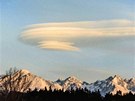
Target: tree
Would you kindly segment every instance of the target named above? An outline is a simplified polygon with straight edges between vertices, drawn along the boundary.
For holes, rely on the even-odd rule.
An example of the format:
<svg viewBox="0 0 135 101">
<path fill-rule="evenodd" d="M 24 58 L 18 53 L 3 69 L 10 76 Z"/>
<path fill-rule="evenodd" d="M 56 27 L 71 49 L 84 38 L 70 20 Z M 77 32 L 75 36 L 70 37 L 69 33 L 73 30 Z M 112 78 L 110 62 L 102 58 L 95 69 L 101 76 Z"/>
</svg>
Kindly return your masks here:
<svg viewBox="0 0 135 101">
<path fill-rule="evenodd" d="M 10 68 L 10 69 L 6 71 L 6 75 L 1 78 L 2 86 L 3 95 L 5 96 L 5 101 L 7 100 L 8 96 L 11 91 L 16 91 L 19 89 L 15 86 L 18 85 L 19 85 L 20 80 L 21 76 L 21 74 L 17 73 L 19 74 L 16 74 L 18 70 L 17 68 Z"/>
<path fill-rule="evenodd" d="M 17 72 L 17 69 L 15 68 L 10 68 L 7 72 L 6 70 L 6 75 L 1 78 L 3 79 L 1 79 L 3 84 L 2 85 L 4 91 L 7 92 L 14 91 L 15 89 L 16 88 L 12 85 L 15 83 L 15 77 L 14 79 L 13 74 Z"/>
</svg>

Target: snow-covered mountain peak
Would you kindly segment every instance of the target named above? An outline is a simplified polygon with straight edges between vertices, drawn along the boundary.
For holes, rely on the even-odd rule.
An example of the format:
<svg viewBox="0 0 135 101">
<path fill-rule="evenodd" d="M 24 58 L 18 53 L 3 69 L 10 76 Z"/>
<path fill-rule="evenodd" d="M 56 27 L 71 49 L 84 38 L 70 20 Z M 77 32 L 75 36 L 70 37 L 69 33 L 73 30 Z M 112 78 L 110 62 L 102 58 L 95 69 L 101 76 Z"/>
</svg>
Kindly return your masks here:
<svg viewBox="0 0 135 101">
<path fill-rule="evenodd" d="M 117 79 L 121 80 L 122 79 L 121 76 L 117 75 L 113 75 L 115 76 L 112 78 Z"/>
<path fill-rule="evenodd" d="M 35 75 L 31 73 L 27 70 L 25 69 L 21 69 L 23 70 L 18 70 L 18 71 L 12 74 L 12 79 L 16 79 L 14 78 L 18 79 L 22 78 L 21 79 L 27 76 L 28 77 L 30 77 L 31 75 L 31 77 Z"/>
<path fill-rule="evenodd" d="M 106 81 L 111 81 L 115 78 L 111 76 L 107 78 Z"/>
<path fill-rule="evenodd" d="M 76 90 L 77 88 L 81 88 L 85 89 L 85 88 L 92 92 L 99 91 L 100 91 L 101 95 L 104 96 L 108 93 L 116 94 L 118 90 L 122 92 L 122 94 L 128 93 L 130 91 L 135 92 L 135 78 L 132 78 L 128 80 L 126 80 L 120 77 L 119 75 L 111 76 L 108 78 L 104 80 L 98 80 L 95 82 L 90 84 L 84 81 L 85 82 L 83 82 L 76 77 L 75 76 L 71 76 L 65 79 L 58 79 L 57 81 L 53 82 L 54 81 L 45 80 L 42 78 L 31 73 L 28 70 L 24 69 L 23 69 L 18 71 L 13 74 L 12 73 L 11 79 L 9 75 L 6 75 L 1 78 L 0 79 L 0 86 L 4 85 L 7 81 L 8 79 L 12 81 L 13 81 L 12 85 L 15 90 L 18 91 L 25 92 L 29 90 L 29 89 L 34 90 L 35 88 L 40 89 L 45 89 L 45 86 L 48 90 L 51 86 L 52 89 L 58 89 L 69 90 L 73 89 Z M 9 86 L 8 84 L 7 86 Z"/>
<path fill-rule="evenodd" d="M 135 78 L 130 78 L 132 79 L 126 80 L 126 81 L 128 85 L 128 89 L 134 92 L 135 92 Z"/>
<path fill-rule="evenodd" d="M 57 80 L 56 82 L 60 84 L 63 88 L 65 90 L 69 90 L 74 89 L 75 90 L 77 88 L 81 88 L 82 87 L 82 83 L 84 83 L 76 77 L 75 76 L 71 76 L 69 77 L 64 80 Z"/>
<path fill-rule="evenodd" d="M 115 75 L 112 80 L 111 82 L 110 80 L 111 85 L 114 87 L 112 91 L 111 92 L 112 94 L 116 94 L 118 92 L 116 91 L 121 91 L 123 95 L 124 94 L 129 92 L 129 91 L 127 87 L 129 85 L 124 81 L 125 80 L 118 75 Z"/>
<path fill-rule="evenodd" d="M 73 76 L 71 76 L 66 79 L 65 78 L 65 82 L 66 80 L 70 81 L 80 81 L 77 77 Z"/>
<path fill-rule="evenodd" d="M 116 74 L 112 80 L 112 82 L 116 83 L 117 84 L 120 82 L 124 82 L 124 80 L 119 76 L 117 75 Z"/>
<path fill-rule="evenodd" d="M 31 74 L 28 70 L 24 69 L 16 71 L 14 71 L 14 72 L 10 74 L 10 73 L 7 75 L 11 75 L 11 76 L 16 78 L 20 77 L 18 78 L 25 76 L 29 74 Z"/>
<path fill-rule="evenodd" d="M 54 84 L 56 85 L 53 85 L 53 82 L 46 80 L 45 80 L 42 78 L 31 73 L 27 70 L 23 69 L 24 70 L 19 70 L 11 75 L 11 78 L 9 75 L 5 76 L 6 77 L 1 80 L 0 81 L 1 84 L 2 82 L 3 86 L 5 82 L 12 82 L 12 89 L 13 87 L 16 91 L 25 92 L 29 90 L 29 89 L 34 90 L 35 88 L 40 89 L 45 89 L 45 86 L 48 90 L 51 85 L 53 90 L 55 88 L 53 87 L 58 87 L 58 85 Z M 10 90 L 13 90 L 9 88 L 7 88 Z M 9 86 L 9 85 L 10 84 L 6 85 Z M 57 88 L 59 89 L 61 87 Z"/>
<path fill-rule="evenodd" d="M 23 69 L 16 72 L 26 75 L 31 72 L 27 71 L 29 70 Z"/>
<path fill-rule="evenodd" d="M 135 78 L 132 78 L 128 81 L 132 82 L 135 82 Z"/>
<path fill-rule="evenodd" d="M 104 81 L 111 82 L 113 84 L 118 84 L 118 86 L 121 82 L 125 82 L 125 80 L 118 75 L 116 75 L 112 77 L 113 76 L 111 76 Z"/>
<path fill-rule="evenodd" d="M 129 92 L 129 91 L 127 87 L 129 85 L 118 75 L 116 75 L 112 77 L 111 75 L 109 78 L 108 78 L 104 80 L 99 81 L 99 80 L 89 85 L 89 87 L 86 87 L 90 89 L 90 91 L 95 92 L 93 91 L 98 91 L 99 90 L 102 96 L 104 96 L 108 93 L 116 94 L 118 92 L 116 91 L 121 91 L 123 95 L 124 94 Z"/>
</svg>

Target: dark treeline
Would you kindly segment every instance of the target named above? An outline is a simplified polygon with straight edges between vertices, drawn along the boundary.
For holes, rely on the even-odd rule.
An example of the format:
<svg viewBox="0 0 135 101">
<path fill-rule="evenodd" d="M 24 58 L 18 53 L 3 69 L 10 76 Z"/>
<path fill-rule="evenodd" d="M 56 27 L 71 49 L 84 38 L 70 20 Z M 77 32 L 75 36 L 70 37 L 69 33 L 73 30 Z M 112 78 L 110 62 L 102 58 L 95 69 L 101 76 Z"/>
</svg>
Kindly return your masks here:
<svg viewBox="0 0 135 101">
<path fill-rule="evenodd" d="M 101 96 L 98 90 L 98 92 L 89 92 L 86 88 L 85 90 L 81 89 L 77 89 L 76 91 L 73 90 L 69 91 L 65 91 L 65 92 L 62 90 L 53 90 L 53 92 L 50 88 L 50 90 L 39 90 L 39 91 L 35 89 L 34 91 L 29 91 L 26 93 L 17 92 L 13 91 L 8 92 L 8 94 L 2 93 L 1 91 L 0 96 L 0 101 L 135 101 L 135 95 L 131 93 L 129 93 L 125 95 L 121 95 L 121 94 L 120 90 L 116 95 L 108 94 L 107 93 L 105 97 L 103 97 Z"/>
</svg>

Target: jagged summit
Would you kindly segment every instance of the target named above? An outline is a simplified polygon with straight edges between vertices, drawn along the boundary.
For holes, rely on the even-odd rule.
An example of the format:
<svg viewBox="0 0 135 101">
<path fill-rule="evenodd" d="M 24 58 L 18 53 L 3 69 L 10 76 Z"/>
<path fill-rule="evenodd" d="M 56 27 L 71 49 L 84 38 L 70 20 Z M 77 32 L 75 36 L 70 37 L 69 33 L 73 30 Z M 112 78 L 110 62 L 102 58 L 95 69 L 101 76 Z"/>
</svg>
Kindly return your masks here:
<svg viewBox="0 0 135 101">
<path fill-rule="evenodd" d="M 73 76 L 71 76 L 66 79 L 64 80 L 75 81 L 80 81 L 77 77 Z"/>
<path fill-rule="evenodd" d="M 26 75 L 30 73 L 31 72 L 26 69 L 20 69 L 22 70 L 18 70 L 17 73 L 23 74 Z"/>
<path fill-rule="evenodd" d="M 117 75 L 113 75 L 115 76 L 111 76 L 106 79 L 107 81 L 116 82 L 120 81 L 124 81 L 124 80 L 121 76 Z"/>
<path fill-rule="evenodd" d="M 72 75 L 72 76 L 67 77 L 69 78 L 78 79 L 76 78 L 78 77 Z"/>
<path fill-rule="evenodd" d="M 112 76 L 109 77 L 105 80 L 109 81 L 112 81 L 114 77 Z"/>
<path fill-rule="evenodd" d="M 121 79 L 123 78 L 119 75 L 114 75 L 114 77 L 112 78 L 117 79 Z"/>
<path fill-rule="evenodd" d="M 115 75 L 112 80 L 113 83 L 120 85 L 122 83 L 124 83 L 124 79 L 120 76 L 119 75 Z"/>
<path fill-rule="evenodd" d="M 59 80 L 55 81 L 60 85 L 61 85 L 64 90 L 71 90 L 72 87 L 75 91 L 76 88 L 81 88 L 82 84 L 82 81 L 78 79 L 78 78 L 74 76 L 71 76 L 69 77 L 64 80 L 57 79 Z"/>
<path fill-rule="evenodd" d="M 4 79 L 0 80 L 0 83 L 4 85 L 6 83 L 2 81 L 6 81 L 7 78 L 10 78 L 10 79 L 7 80 L 11 80 L 9 81 L 8 82 L 12 81 L 10 82 L 12 82 L 12 88 L 13 88 L 17 91 L 23 92 L 27 92 L 29 89 L 34 90 L 35 88 L 40 89 L 45 89 L 45 86 L 48 90 L 51 85 L 53 89 L 53 83 L 51 81 L 45 80 L 42 78 L 31 73 L 27 70 L 25 69 L 21 69 L 23 70 L 19 70 L 13 74 L 12 74 L 11 78 L 9 76 L 5 77 Z M 10 83 L 6 85 L 9 87 L 7 89 L 11 90 L 10 89 Z"/>
<path fill-rule="evenodd" d="M 129 92 L 128 85 L 125 81 L 123 81 L 125 80 L 118 75 L 114 75 L 116 76 L 111 76 L 108 78 L 104 80 L 100 80 L 99 82 L 99 80 L 91 84 L 87 87 L 89 90 L 93 92 L 94 90 L 94 92 L 99 90 L 102 96 L 104 96 L 108 93 L 116 94 L 118 92 L 116 91 L 121 91 L 123 95 L 124 94 Z"/>
<path fill-rule="evenodd" d="M 111 76 L 106 79 L 106 80 L 110 80 L 111 81 L 115 79 L 118 80 L 122 79 L 121 76 L 117 75 L 113 75 L 115 76 Z"/>
<path fill-rule="evenodd" d="M 132 78 L 126 81 L 128 84 L 128 89 L 129 89 L 135 93 L 135 78 Z"/>
<path fill-rule="evenodd" d="M 135 77 L 130 79 L 128 80 L 134 82 L 135 82 Z"/>
<path fill-rule="evenodd" d="M 26 69 L 21 69 L 20 72 L 25 73 L 30 73 L 30 71 Z"/>
<path fill-rule="evenodd" d="M 80 81 L 77 77 L 73 76 L 70 76 L 65 79 L 60 78 L 55 81 L 57 82 L 61 82 L 64 81 L 62 82 L 67 81 Z"/>
<path fill-rule="evenodd" d="M 23 69 L 18 71 L 13 74 L 12 73 L 11 81 L 15 81 L 12 83 L 12 87 L 15 88 L 16 91 L 25 92 L 29 90 L 29 89 L 34 90 L 35 88 L 40 89 L 45 89 L 45 88 L 49 89 L 51 87 L 53 89 L 58 89 L 69 90 L 73 89 L 76 90 L 78 88 L 87 88 L 90 92 L 100 91 L 101 95 L 104 96 L 108 93 L 116 94 L 117 91 L 121 91 L 123 95 L 124 94 L 130 92 L 128 91 L 135 92 L 135 78 L 132 78 L 128 80 L 126 80 L 120 77 L 119 75 L 111 76 L 108 78 L 104 80 L 97 80 L 96 82 L 92 83 L 91 84 L 84 81 L 85 82 L 83 82 L 76 77 L 75 76 L 71 76 L 65 79 L 58 79 L 58 80 L 54 82 L 52 81 L 46 80 L 40 77 L 33 74 L 27 70 L 25 69 Z M 4 78 L 0 78 L 0 87 L 2 87 L 7 81 L 8 75 L 5 75 Z M 9 85 L 8 86 L 9 88 Z"/>
</svg>

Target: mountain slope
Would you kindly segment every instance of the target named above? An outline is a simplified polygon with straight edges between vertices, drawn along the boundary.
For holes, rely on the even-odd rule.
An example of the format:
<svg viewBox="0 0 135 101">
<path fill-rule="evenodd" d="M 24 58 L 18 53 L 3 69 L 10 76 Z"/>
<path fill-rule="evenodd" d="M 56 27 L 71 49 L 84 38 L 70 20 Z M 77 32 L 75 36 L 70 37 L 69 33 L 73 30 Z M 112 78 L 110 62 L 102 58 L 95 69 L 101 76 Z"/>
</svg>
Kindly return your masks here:
<svg viewBox="0 0 135 101">
<path fill-rule="evenodd" d="M 105 80 L 97 81 L 93 83 L 88 86 L 87 85 L 87 89 L 88 89 L 93 92 L 98 91 L 99 90 L 102 96 L 103 96 L 108 93 L 116 94 L 118 92 L 116 91 L 121 91 L 123 95 L 124 94 L 129 92 L 129 91 L 127 87 L 128 87 L 128 84 L 119 76 L 115 75 L 114 77 L 110 77 Z"/>
<path fill-rule="evenodd" d="M 123 95 L 124 94 L 130 92 L 130 91 L 135 92 L 135 78 L 130 78 L 132 79 L 126 80 L 122 79 L 120 76 L 116 75 L 113 78 L 112 76 L 104 80 L 99 80 L 95 82 L 90 84 L 84 81 L 84 82 L 80 80 L 74 76 L 69 77 L 63 80 L 59 79 L 56 81 L 55 82 L 47 80 L 42 79 L 42 78 L 31 73 L 27 70 L 20 70 L 11 75 L 11 77 L 7 75 L 1 77 L 0 80 L 0 91 L 3 88 L 9 90 L 9 91 L 14 90 L 22 92 L 25 92 L 29 90 L 34 90 L 35 88 L 39 90 L 41 89 L 45 89 L 45 86 L 48 90 L 51 86 L 51 89 L 55 89 L 60 90 L 58 89 L 63 89 L 64 91 L 74 89 L 72 90 L 76 90 L 78 88 L 87 89 L 92 92 L 99 91 L 100 91 L 101 95 L 104 96 L 108 93 L 116 94 L 118 92 L 116 91 L 121 91 Z"/>
<path fill-rule="evenodd" d="M 69 90 L 73 89 L 76 90 L 76 88 L 81 88 L 83 83 L 82 81 L 78 79 L 74 76 L 70 76 L 72 77 L 69 77 L 64 80 L 62 80 L 58 79 L 56 82 L 61 85 L 64 90 Z"/>
<path fill-rule="evenodd" d="M 3 86 L 4 85 L 6 84 L 8 90 L 9 89 L 10 91 L 10 88 L 14 88 L 16 89 L 14 90 L 24 92 L 28 91 L 30 88 L 30 90 L 34 90 L 35 88 L 38 89 L 45 89 L 45 86 L 48 90 L 51 85 L 52 89 L 55 89 L 57 86 L 57 89 L 61 89 L 61 86 L 52 82 L 52 81 L 45 80 L 40 77 L 37 76 L 33 74 L 26 70 L 21 70 L 19 71 L 18 71 L 11 76 L 11 78 L 8 76 L 7 76 L 0 80 L 0 82 Z M 8 82 L 6 82 L 4 81 L 12 81 L 11 84 L 12 87 L 9 86 L 11 85 L 6 83 Z M 7 80 L 10 79 L 12 80 Z"/>
<path fill-rule="evenodd" d="M 128 85 L 128 89 L 134 92 L 135 92 L 135 78 L 132 78 L 126 81 Z"/>
</svg>

